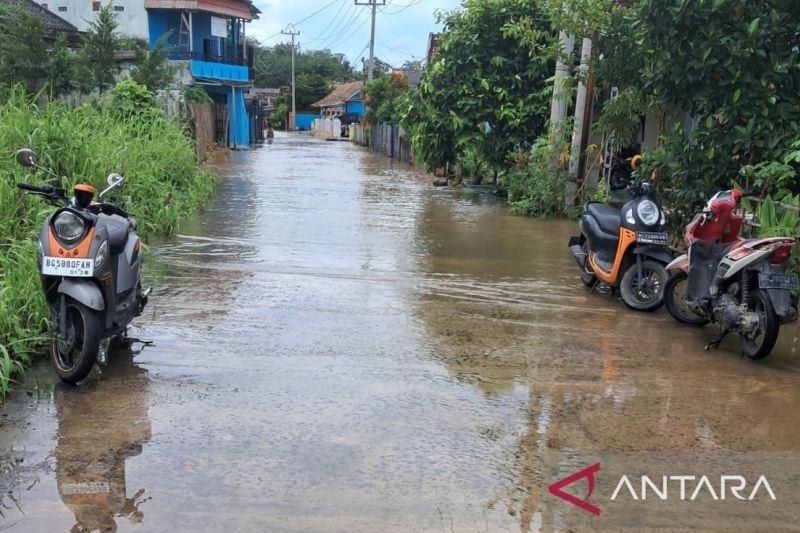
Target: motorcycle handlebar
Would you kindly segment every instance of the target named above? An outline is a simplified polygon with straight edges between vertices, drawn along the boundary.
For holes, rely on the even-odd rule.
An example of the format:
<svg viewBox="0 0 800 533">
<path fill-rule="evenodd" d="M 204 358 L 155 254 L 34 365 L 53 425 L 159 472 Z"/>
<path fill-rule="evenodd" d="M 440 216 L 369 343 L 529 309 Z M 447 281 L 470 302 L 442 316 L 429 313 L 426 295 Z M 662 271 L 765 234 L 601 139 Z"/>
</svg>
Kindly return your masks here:
<svg viewBox="0 0 800 533">
<path fill-rule="evenodd" d="M 126 219 L 132 217 L 129 213 L 118 207 L 113 204 L 107 203 L 97 205 L 98 210 L 104 214 L 109 215 L 113 215 L 115 214 L 121 216 Z"/>
<path fill-rule="evenodd" d="M 17 186 L 20 189 L 33 192 L 45 192 L 42 187 L 36 186 L 31 184 L 23 183 L 18 183 Z"/>
</svg>

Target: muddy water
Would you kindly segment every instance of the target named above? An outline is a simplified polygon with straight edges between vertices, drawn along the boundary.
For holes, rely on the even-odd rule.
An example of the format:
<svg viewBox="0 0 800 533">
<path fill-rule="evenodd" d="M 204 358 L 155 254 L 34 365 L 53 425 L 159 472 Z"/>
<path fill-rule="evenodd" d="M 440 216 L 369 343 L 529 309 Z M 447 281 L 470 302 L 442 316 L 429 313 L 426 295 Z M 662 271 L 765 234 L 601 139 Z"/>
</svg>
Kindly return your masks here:
<svg viewBox="0 0 800 533">
<path fill-rule="evenodd" d="M 155 343 L 138 353 L 116 350 L 109 366 L 76 389 L 55 384 L 47 365 L 34 368 L 0 411 L 0 529 L 19 531 L 119 530 L 126 531 L 511 531 L 699 527 L 722 530 L 795 528 L 800 521 L 800 503 L 795 495 L 800 467 L 800 360 L 793 352 L 793 329 L 773 356 L 758 365 L 738 357 L 734 341 L 715 352 L 702 351 L 713 331 L 677 327 L 665 313 L 635 314 L 611 297 L 584 291 L 565 245 L 574 225 L 512 217 L 490 197 L 472 192 L 433 189 L 426 177 L 348 144 L 280 135 L 271 146 L 231 154 L 217 201 L 170 242 L 155 244 L 148 276 L 155 288 L 149 309 L 137 322 L 135 336 Z M 750 488 L 763 473 L 778 498 L 774 502 L 763 489 L 754 501 L 716 500 L 704 489 L 694 501 L 681 501 L 671 484 L 668 500 L 635 500 L 627 490 L 611 501 L 617 480 L 629 474 L 637 493 L 642 473 L 658 481 L 669 475 L 709 475 L 718 493 L 720 475 L 743 475 Z M 550 495 L 546 486 L 598 461 L 601 465 L 590 502 L 603 510 L 599 518 Z M 588 489 L 584 481 L 566 490 L 583 499 Z"/>
</svg>

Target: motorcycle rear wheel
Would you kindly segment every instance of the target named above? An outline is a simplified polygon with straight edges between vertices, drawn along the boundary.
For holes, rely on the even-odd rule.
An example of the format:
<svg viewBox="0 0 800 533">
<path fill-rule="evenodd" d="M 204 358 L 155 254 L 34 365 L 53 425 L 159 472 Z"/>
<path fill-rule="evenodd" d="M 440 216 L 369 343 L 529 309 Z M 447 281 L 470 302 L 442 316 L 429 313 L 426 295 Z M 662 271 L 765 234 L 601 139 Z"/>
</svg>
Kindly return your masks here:
<svg viewBox="0 0 800 533">
<path fill-rule="evenodd" d="M 65 382 L 74 384 L 84 379 L 89 373 L 94 365 L 98 353 L 102 330 L 100 318 L 97 312 L 68 297 L 66 306 L 67 310 L 67 325 L 68 339 L 62 342 L 54 334 L 51 343 L 51 359 L 57 375 Z"/>
<path fill-rule="evenodd" d="M 754 290 L 751 294 L 748 310 L 756 312 L 759 316 L 759 329 L 754 337 L 750 338 L 740 335 L 740 346 L 742 354 L 753 360 L 760 360 L 766 358 L 771 352 L 777 340 L 779 332 L 780 324 L 778 319 L 766 294 L 760 290 Z"/>
<path fill-rule="evenodd" d="M 701 327 L 708 324 L 709 320 L 689 310 L 684 303 L 685 297 L 685 291 L 681 291 L 681 286 L 688 282 L 688 275 L 684 272 L 678 272 L 670 277 L 665 287 L 664 299 L 666 308 L 671 316 L 677 321 L 681 323 Z"/>
</svg>

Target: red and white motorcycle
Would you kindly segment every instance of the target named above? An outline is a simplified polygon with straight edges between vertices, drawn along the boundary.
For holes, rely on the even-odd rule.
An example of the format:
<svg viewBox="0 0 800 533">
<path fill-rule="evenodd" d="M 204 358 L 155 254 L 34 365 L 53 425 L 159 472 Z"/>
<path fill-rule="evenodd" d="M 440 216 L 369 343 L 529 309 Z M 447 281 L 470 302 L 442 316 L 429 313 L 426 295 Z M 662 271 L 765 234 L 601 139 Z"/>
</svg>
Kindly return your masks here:
<svg viewBox="0 0 800 533">
<path fill-rule="evenodd" d="M 790 237 L 744 239 L 739 235 L 745 217 L 739 209 L 742 192 L 736 189 L 719 192 L 710 199 L 702 213 L 697 215 L 687 227 L 684 240 L 689 250 L 665 267 L 671 276 L 665 287 L 665 304 L 670 314 L 679 322 L 701 326 L 713 321 L 721 327 L 719 337 L 707 345 L 706 349 L 718 347 L 728 333 L 735 332 L 739 334 L 741 353 L 754 360 L 762 359 L 769 355 L 777 339 L 780 325 L 795 320 L 797 314 L 792 304 L 790 290 L 798 287 L 797 275 L 786 273 L 788 261 L 795 245 L 795 239 Z"/>
</svg>

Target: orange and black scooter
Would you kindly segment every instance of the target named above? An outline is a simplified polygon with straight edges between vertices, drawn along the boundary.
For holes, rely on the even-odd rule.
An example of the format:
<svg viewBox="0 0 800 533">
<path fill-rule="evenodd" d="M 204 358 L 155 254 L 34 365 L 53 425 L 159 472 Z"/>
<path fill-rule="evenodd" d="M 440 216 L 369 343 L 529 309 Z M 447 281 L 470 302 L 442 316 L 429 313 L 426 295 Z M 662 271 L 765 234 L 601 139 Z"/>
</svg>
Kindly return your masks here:
<svg viewBox="0 0 800 533">
<path fill-rule="evenodd" d="M 105 365 L 110 341 L 114 337 L 125 341 L 126 329 L 133 318 L 140 315 L 148 299 L 149 290 L 142 290 L 141 275 L 142 257 L 140 240 L 135 233 L 136 222 L 128 213 L 111 203 L 101 201 L 104 195 L 122 186 L 123 178 L 117 173 L 108 176 L 109 187 L 98 195 L 99 202 L 95 200 L 95 187 L 83 184 L 75 185 L 72 198 L 68 197 L 64 189 L 50 185 L 16 184 L 28 194 L 39 196 L 58 209 L 44 221 L 40 234 L 38 252 L 38 264 L 44 292 L 54 325 L 51 343 L 51 356 L 56 372 L 62 380 L 72 383 L 80 381 L 88 375 L 96 361 Z M 17 151 L 16 159 L 21 165 L 46 172 L 55 178 L 59 177 L 38 165 L 36 154 L 27 148 Z"/>
<path fill-rule="evenodd" d="M 632 179 L 626 183 L 618 184 L 615 188 L 628 190 L 632 198 L 620 208 L 601 202 L 590 202 L 585 205 L 583 214 L 579 222 L 580 235 L 569 238 L 569 248 L 579 265 L 581 281 L 588 287 L 593 288 L 599 283 L 604 283 L 614 289 L 618 288 L 624 303 L 635 310 L 651 311 L 659 308 L 663 303 L 664 290 L 668 277 L 665 267 L 673 258 L 669 245 L 668 234 L 664 231 L 665 215 L 655 197 L 654 186 L 648 182 Z M 640 158 L 635 155 L 630 165 L 635 169 Z"/>
</svg>

